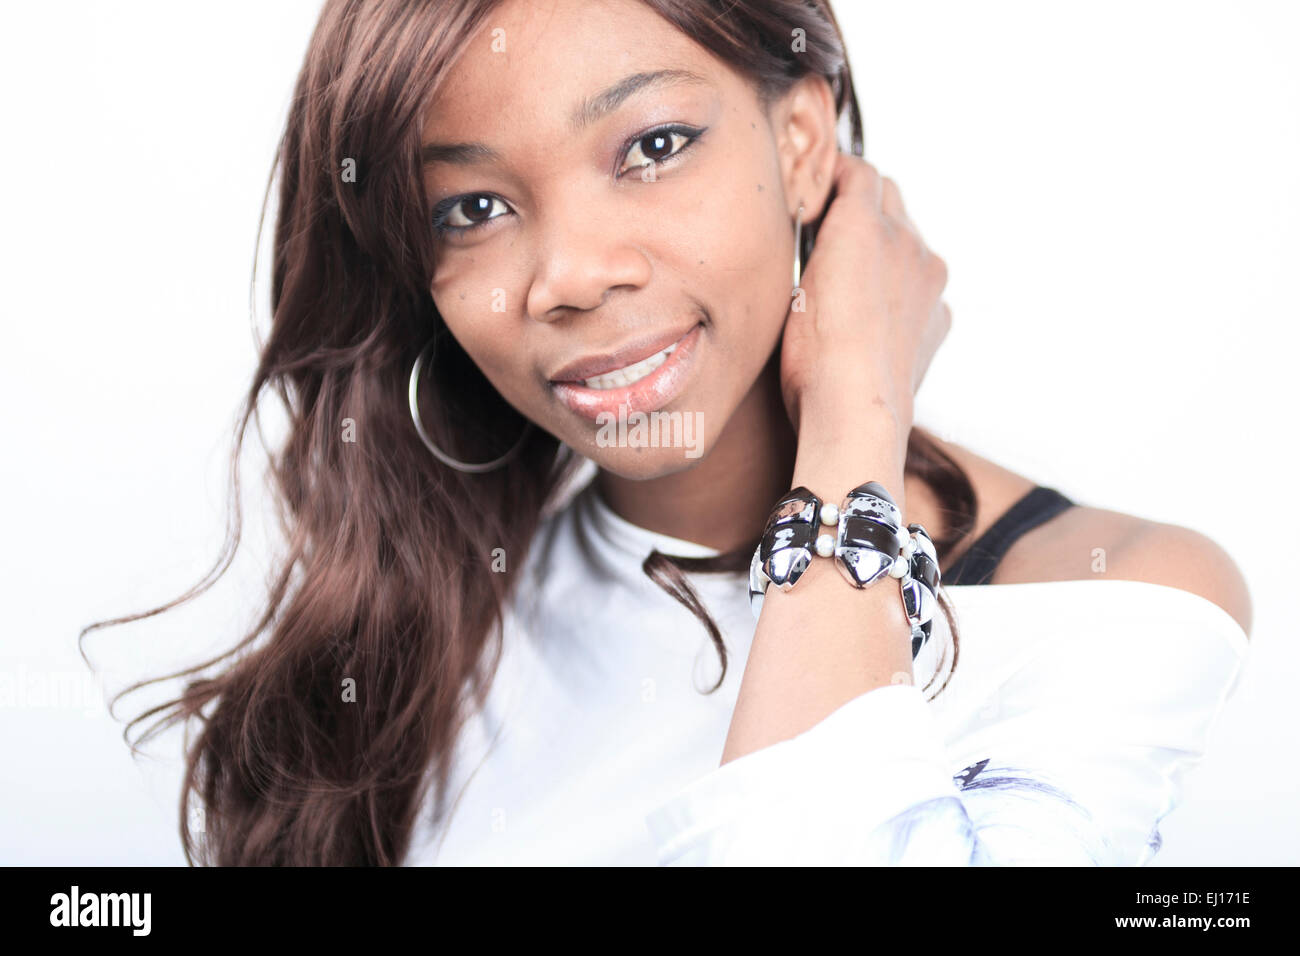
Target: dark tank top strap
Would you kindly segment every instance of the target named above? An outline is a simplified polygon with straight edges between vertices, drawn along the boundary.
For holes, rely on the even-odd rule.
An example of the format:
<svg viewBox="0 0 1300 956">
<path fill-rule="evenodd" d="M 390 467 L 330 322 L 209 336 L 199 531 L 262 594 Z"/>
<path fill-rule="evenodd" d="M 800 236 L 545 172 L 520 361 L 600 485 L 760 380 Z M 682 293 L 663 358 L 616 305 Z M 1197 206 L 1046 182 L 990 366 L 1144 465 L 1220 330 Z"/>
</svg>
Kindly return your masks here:
<svg viewBox="0 0 1300 956">
<path fill-rule="evenodd" d="M 1029 531 L 1074 505 L 1074 501 L 1052 488 L 1040 485 L 1032 489 L 1003 514 L 952 566 L 942 573 L 941 586 L 989 584 L 998 564 L 1016 540 Z"/>
</svg>

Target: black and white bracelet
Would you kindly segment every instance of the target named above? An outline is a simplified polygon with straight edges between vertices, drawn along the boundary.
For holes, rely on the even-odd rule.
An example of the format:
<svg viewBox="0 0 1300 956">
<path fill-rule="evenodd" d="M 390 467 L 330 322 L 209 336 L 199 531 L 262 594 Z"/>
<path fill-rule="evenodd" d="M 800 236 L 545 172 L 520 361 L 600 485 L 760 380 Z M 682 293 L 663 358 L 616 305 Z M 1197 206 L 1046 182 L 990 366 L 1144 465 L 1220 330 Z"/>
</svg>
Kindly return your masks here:
<svg viewBox="0 0 1300 956">
<path fill-rule="evenodd" d="M 914 522 L 903 528 L 901 512 L 885 487 L 872 480 L 849 491 L 840 507 L 822 501 L 803 485 L 786 494 L 773 508 L 751 562 L 749 577 L 750 604 L 755 617 L 759 615 L 767 587 L 774 582 L 784 591 L 792 589 L 816 556 L 833 557 L 843 577 L 856 588 L 865 588 L 886 576 L 899 579 L 904 608 L 912 630 L 912 654 L 914 659 L 930 637 L 940 581 L 938 561 L 933 543 L 923 526 Z M 836 533 L 820 532 L 822 526 L 835 527 Z"/>
</svg>

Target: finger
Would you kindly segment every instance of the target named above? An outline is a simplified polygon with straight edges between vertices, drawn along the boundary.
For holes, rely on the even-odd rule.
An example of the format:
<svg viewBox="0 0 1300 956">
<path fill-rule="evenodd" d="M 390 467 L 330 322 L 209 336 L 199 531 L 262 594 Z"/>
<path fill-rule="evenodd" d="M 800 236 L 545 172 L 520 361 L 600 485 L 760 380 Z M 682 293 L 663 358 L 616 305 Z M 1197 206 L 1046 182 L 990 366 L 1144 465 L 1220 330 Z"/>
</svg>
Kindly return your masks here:
<svg viewBox="0 0 1300 956">
<path fill-rule="evenodd" d="M 901 193 L 895 181 L 888 177 L 884 177 L 882 181 L 882 211 L 901 225 L 907 228 L 920 237 L 919 231 L 907 213 L 901 198 Z"/>
<path fill-rule="evenodd" d="M 895 181 L 888 177 L 882 177 L 882 210 L 888 215 L 901 223 L 906 223 L 907 219 L 906 213 L 902 203 L 900 191 Z"/>
<path fill-rule="evenodd" d="M 924 351 L 927 356 L 932 356 L 946 339 L 951 330 L 952 324 L 952 315 L 951 310 L 946 301 L 939 299 L 931 310 L 928 322 L 923 333 Z"/>
<path fill-rule="evenodd" d="M 923 338 L 922 359 L 916 367 L 913 384 L 913 395 L 917 393 L 926 375 L 935 355 L 947 337 L 952 325 L 951 310 L 946 302 L 938 300 L 931 312 L 930 320 L 925 330 Z"/>
<path fill-rule="evenodd" d="M 874 167 L 860 157 L 846 153 L 838 153 L 835 174 L 836 195 L 841 196 L 862 196 L 874 210 L 881 210 L 883 201 L 882 186 L 882 178 Z"/>
<path fill-rule="evenodd" d="M 937 284 L 941 292 L 946 289 L 949 277 L 949 270 L 946 261 L 939 255 L 931 253 L 929 257 L 931 267 L 935 272 L 937 276 Z"/>
</svg>

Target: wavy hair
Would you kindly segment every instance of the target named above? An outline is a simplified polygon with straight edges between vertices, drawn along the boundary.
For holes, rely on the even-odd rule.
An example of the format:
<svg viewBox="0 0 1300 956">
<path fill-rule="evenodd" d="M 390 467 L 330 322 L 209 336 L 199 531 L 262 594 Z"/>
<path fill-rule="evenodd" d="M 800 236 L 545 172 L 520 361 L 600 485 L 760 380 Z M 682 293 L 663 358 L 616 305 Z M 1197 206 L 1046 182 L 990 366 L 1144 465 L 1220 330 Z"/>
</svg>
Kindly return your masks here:
<svg viewBox="0 0 1300 956">
<path fill-rule="evenodd" d="M 226 572 L 240 543 L 239 458 L 250 421 L 262 435 L 261 401 L 274 391 L 288 416 L 286 437 L 269 455 L 267 478 L 283 534 L 258 620 L 230 650 L 187 669 L 132 684 L 113 700 L 159 681 L 186 678 L 179 697 L 135 716 L 122 732 L 133 753 L 172 724 L 186 726 L 186 764 L 179 809 L 181 843 L 190 865 L 401 865 L 430 787 L 435 821 L 444 815 L 454 745 L 465 718 L 483 702 L 500 659 L 502 610 L 520 569 L 492 574 L 491 551 L 525 555 L 551 498 L 583 462 L 551 435 L 534 428 L 505 468 L 466 475 L 433 460 L 411 424 L 405 384 L 416 357 L 432 336 L 439 344 L 420 391 L 423 421 L 435 443 L 462 459 L 492 459 L 511 446 L 526 426 L 448 333 L 428 291 L 435 259 L 418 159 L 423 108 L 500 0 L 330 0 L 324 6 L 302 65 L 266 193 L 278 174 L 278 209 L 274 228 L 270 329 L 236 419 L 230 473 L 231 515 L 221 553 L 203 579 L 177 599 L 145 612 L 93 623 L 79 634 L 156 615 L 205 592 Z M 794 0 L 642 0 L 658 14 L 748 77 L 767 103 L 811 71 L 829 79 L 855 155 L 862 155 L 862 127 L 842 37 L 828 2 Z M 910 434 L 905 468 L 933 486 L 947 515 L 947 534 L 935 541 L 941 558 L 973 525 L 974 491 L 960 467 L 918 428 Z M 698 615 L 727 663 L 719 631 L 691 588 L 687 572 L 741 571 L 754 544 L 707 561 L 651 553 L 644 571 Z M 205 811 L 201 833 L 188 824 L 195 800 Z M 355 159 L 355 182 L 342 181 L 340 165 Z M 792 29 L 806 37 L 806 50 L 791 52 Z M 150 718 L 158 718 L 133 740 L 132 731 Z M 340 439 L 351 420 L 357 440 Z"/>
</svg>

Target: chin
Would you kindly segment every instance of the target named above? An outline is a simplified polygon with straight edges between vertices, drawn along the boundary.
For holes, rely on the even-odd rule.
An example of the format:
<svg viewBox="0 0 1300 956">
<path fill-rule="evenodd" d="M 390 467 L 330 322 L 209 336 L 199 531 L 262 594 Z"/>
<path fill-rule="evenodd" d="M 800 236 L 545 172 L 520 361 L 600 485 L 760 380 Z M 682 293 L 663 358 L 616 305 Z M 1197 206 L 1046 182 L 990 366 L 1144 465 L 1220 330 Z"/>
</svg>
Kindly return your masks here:
<svg viewBox="0 0 1300 956">
<path fill-rule="evenodd" d="M 647 480 L 687 470 L 700 462 L 719 438 L 713 429 L 706 429 L 705 424 L 713 418 L 700 410 L 661 409 L 645 412 L 634 411 L 623 405 L 617 415 L 602 413 L 589 428 L 582 428 L 579 435 L 563 440 L 581 454 L 609 472 L 631 480 Z"/>
<path fill-rule="evenodd" d="M 660 455 L 652 456 L 636 456 L 620 455 L 609 461 L 596 461 L 599 467 L 626 480 L 637 481 L 647 481 L 665 477 L 687 470 L 697 464 L 696 460 L 684 461 L 680 458 L 666 458 Z"/>
<path fill-rule="evenodd" d="M 640 447 L 631 445 L 620 447 L 590 447 L 581 452 L 600 468 L 625 479 L 639 481 L 656 479 L 689 470 L 701 462 L 706 456 L 709 446 L 702 442 L 679 447 Z"/>
</svg>

